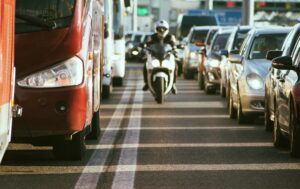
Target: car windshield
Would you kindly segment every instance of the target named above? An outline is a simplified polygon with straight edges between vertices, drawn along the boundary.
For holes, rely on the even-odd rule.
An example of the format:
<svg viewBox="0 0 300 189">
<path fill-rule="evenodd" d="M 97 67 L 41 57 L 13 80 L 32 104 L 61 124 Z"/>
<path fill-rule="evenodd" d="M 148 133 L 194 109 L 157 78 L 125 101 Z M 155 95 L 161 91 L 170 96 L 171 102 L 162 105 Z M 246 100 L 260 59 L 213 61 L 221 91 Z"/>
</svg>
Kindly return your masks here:
<svg viewBox="0 0 300 189">
<path fill-rule="evenodd" d="M 211 42 L 214 36 L 218 30 L 216 29 L 212 30 L 208 33 L 206 40 L 206 44 L 208 45 L 211 45 Z"/>
<path fill-rule="evenodd" d="M 73 17 L 75 5 L 75 0 L 16 0 L 16 33 L 23 33 L 41 31 L 52 29 L 61 28 L 70 26 Z"/>
<path fill-rule="evenodd" d="M 237 33 L 233 46 L 233 50 L 240 50 L 242 44 L 244 40 L 247 36 L 247 32 L 249 31 L 244 31 L 246 32 L 241 32 Z"/>
<path fill-rule="evenodd" d="M 137 33 L 134 37 L 134 38 L 133 42 L 136 43 L 140 43 L 142 38 L 142 35 L 138 34 Z"/>
<path fill-rule="evenodd" d="M 263 34 L 265 35 L 260 35 L 255 38 L 252 44 L 251 49 L 249 55 L 249 59 L 265 59 L 266 57 L 266 53 L 270 50 L 280 50 L 282 46 L 284 40 L 286 36 L 286 34 Z"/>
<path fill-rule="evenodd" d="M 219 34 L 217 35 L 216 35 L 215 39 L 214 39 L 212 47 L 212 51 L 218 51 L 224 49 L 226 45 L 227 41 L 228 37 L 229 39 L 229 34 Z"/>
<path fill-rule="evenodd" d="M 194 31 L 191 37 L 190 42 L 192 43 L 196 43 L 194 42 L 199 41 L 204 42 L 208 32 L 208 30 L 201 30 L 197 31 L 198 30 Z"/>
</svg>

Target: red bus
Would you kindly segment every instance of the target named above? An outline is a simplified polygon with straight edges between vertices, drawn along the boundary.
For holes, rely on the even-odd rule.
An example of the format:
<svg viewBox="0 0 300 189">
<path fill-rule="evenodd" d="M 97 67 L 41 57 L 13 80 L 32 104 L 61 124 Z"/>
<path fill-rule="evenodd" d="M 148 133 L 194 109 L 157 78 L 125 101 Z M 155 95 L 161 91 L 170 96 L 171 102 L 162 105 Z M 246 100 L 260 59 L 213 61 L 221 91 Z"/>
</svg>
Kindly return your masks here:
<svg viewBox="0 0 300 189">
<path fill-rule="evenodd" d="M 14 66 L 14 36 L 15 4 L 15 0 L 0 0 L 0 163 L 11 138 L 11 133 L 12 117 L 21 115 L 21 108 L 14 104 L 13 100 L 14 96 L 15 71 Z"/>
<path fill-rule="evenodd" d="M 16 89 L 16 102 L 24 108 L 23 116 L 14 121 L 13 130 L 13 141 L 42 146 L 53 146 L 54 156 L 59 159 L 72 160 L 82 159 L 86 151 L 85 142 L 86 137 L 96 139 L 100 134 L 99 116 L 100 96 L 100 79 L 103 39 L 103 0 L 16 0 L 16 65 L 17 71 L 16 76 L 17 80 Z"/>
</svg>

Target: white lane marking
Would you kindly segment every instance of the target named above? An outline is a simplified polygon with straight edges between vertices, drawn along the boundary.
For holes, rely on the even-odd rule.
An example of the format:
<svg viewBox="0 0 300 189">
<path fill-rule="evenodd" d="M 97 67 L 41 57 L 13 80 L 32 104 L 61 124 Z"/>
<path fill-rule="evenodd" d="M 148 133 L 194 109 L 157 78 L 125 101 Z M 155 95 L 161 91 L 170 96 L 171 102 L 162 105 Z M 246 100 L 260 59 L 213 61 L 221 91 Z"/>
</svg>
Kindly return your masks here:
<svg viewBox="0 0 300 189">
<path fill-rule="evenodd" d="M 90 149 L 100 150 L 105 149 L 112 149 L 110 148 L 119 149 L 129 149 L 134 148 L 132 149 L 143 148 L 226 148 L 237 147 L 235 148 L 242 147 L 273 147 L 273 143 L 171 143 L 162 143 L 146 144 L 126 143 L 128 144 L 123 143 L 125 144 L 111 145 L 88 145 L 87 148 Z M 131 149 L 128 153 L 132 153 Z M 130 157 L 132 156 L 127 156 Z"/>
<path fill-rule="evenodd" d="M 98 175 L 104 173 L 127 172 L 179 172 L 186 171 L 184 172 L 203 171 L 262 171 L 267 171 L 290 170 L 300 170 L 300 163 L 256 163 L 244 164 L 239 164 L 161 164 L 133 165 L 125 165 L 103 166 L 99 165 L 95 166 L 92 165 L 87 167 L 81 166 L 32 166 L 28 167 L 24 166 L 5 166 L 1 165 L 0 175 L 35 175 L 42 174 L 40 175 L 53 174 L 57 175 L 68 174 L 77 174 L 82 172 L 82 169 L 85 169 L 86 174 Z M 93 183 L 85 183 L 84 188 L 90 188 L 87 186 Z"/>
<path fill-rule="evenodd" d="M 216 118 L 214 119 L 223 118 L 229 118 L 229 115 L 139 115 L 141 116 L 136 115 L 134 116 L 116 116 L 112 118 L 115 119 L 128 119 L 132 118 L 149 119 L 187 119 L 210 118 Z M 110 119 L 113 117 L 109 116 L 103 116 L 99 119 Z"/>
<path fill-rule="evenodd" d="M 161 127 L 145 127 L 139 128 L 135 127 L 127 128 L 108 128 L 107 130 L 115 131 L 116 130 L 154 130 L 261 130 L 264 128 L 252 126 L 203 126 L 197 127 L 199 126 L 194 127 L 194 126 L 187 127 L 183 127 L 177 126 L 179 127 L 174 127 L 170 126 L 170 127 L 163 126 Z"/>
<path fill-rule="evenodd" d="M 92 189 L 97 187 L 98 182 L 101 173 L 106 171 L 104 166 L 106 162 L 111 149 L 102 152 L 98 151 L 94 151 L 90 159 L 87 164 L 84 168 L 85 169 L 81 170 L 82 173 L 76 184 L 74 188 L 77 189 Z M 115 117 L 123 116 L 125 113 L 125 111 L 131 95 L 131 93 L 124 93 L 120 101 L 120 103 L 116 108 L 116 109 L 114 113 L 111 117 L 111 119 L 103 135 L 98 143 L 99 147 L 103 144 L 114 144 L 116 136 L 118 132 L 118 131 L 113 132 L 106 130 L 109 128 L 119 128 L 121 125 L 121 119 L 115 119 Z M 97 174 L 86 174 L 90 172 L 90 167 L 93 165 L 100 165 L 98 166 L 99 170 L 94 173 L 99 173 Z"/>
<path fill-rule="evenodd" d="M 137 146 L 139 145 L 140 131 L 141 125 L 141 120 L 140 118 L 142 114 L 142 110 L 143 96 L 141 95 L 135 94 L 135 95 L 131 112 L 128 128 L 132 127 L 137 128 L 137 129 L 132 132 L 133 131 L 127 131 L 123 142 L 125 144 L 121 144 L 122 148 L 119 160 L 118 165 L 131 164 L 132 165 L 136 165 L 137 163 L 137 154 L 138 156 L 137 147 L 130 151 L 126 150 L 122 150 L 127 147 L 125 145 L 129 143 L 134 145 Z M 122 168 L 118 166 L 117 168 L 117 172 L 114 177 L 112 185 L 112 189 L 122 189 L 124 188 L 129 189 L 133 189 L 134 187 L 135 175 L 135 171 L 125 173 L 125 174 L 118 171 Z"/>
<path fill-rule="evenodd" d="M 199 90 L 181 90 L 180 89 L 179 94 L 204 94 L 204 92 Z M 139 93 L 138 94 L 144 93 L 143 94 L 151 95 L 150 92 L 145 92 L 141 90 L 137 92 Z M 112 94 L 123 94 L 123 92 L 121 91 L 113 91 Z M 211 96 L 207 96 L 207 98 L 209 97 Z M 213 95 L 212 98 L 214 98 Z"/>
<path fill-rule="evenodd" d="M 212 102 L 207 103 L 209 102 L 167 102 L 162 106 L 155 104 L 146 104 L 148 103 L 143 104 L 143 109 L 147 108 L 156 109 L 163 109 L 170 108 L 174 109 L 185 108 L 226 108 L 226 104 L 222 102 L 218 101 L 210 101 Z M 114 104 L 107 104 L 100 107 L 103 109 L 113 109 L 117 106 Z M 129 105 L 133 108 L 134 105 Z M 139 108 L 138 106 L 137 108 Z"/>
</svg>

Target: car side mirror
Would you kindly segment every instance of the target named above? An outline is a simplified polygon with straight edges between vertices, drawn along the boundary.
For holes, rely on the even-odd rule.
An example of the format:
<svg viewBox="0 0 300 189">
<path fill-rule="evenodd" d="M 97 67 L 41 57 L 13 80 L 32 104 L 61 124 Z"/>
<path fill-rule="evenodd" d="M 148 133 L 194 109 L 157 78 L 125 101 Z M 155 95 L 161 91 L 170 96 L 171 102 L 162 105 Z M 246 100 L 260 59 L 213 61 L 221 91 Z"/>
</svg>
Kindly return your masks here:
<svg viewBox="0 0 300 189">
<path fill-rule="evenodd" d="M 230 53 L 229 56 L 228 60 L 232 63 L 237 64 L 242 64 L 243 57 L 242 56 L 238 54 L 234 54 Z"/>
<path fill-rule="evenodd" d="M 221 49 L 219 53 L 221 56 L 225 56 L 228 57 L 229 55 L 228 50 L 224 49 L 222 51 Z"/>
<path fill-rule="evenodd" d="M 206 56 L 207 52 L 206 48 L 203 48 L 199 50 L 199 53 L 202 55 Z"/>
<path fill-rule="evenodd" d="M 281 56 L 282 55 L 282 51 L 278 50 L 271 50 L 267 52 L 266 59 L 269 60 L 273 60 L 273 59 Z"/>
<path fill-rule="evenodd" d="M 272 61 L 272 67 L 276 68 L 277 69 L 287 70 L 291 70 L 295 68 L 293 65 L 293 62 L 291 57 L 289 56 L 282 56 L 280 57 L 274 58 Z"/>
</svg>

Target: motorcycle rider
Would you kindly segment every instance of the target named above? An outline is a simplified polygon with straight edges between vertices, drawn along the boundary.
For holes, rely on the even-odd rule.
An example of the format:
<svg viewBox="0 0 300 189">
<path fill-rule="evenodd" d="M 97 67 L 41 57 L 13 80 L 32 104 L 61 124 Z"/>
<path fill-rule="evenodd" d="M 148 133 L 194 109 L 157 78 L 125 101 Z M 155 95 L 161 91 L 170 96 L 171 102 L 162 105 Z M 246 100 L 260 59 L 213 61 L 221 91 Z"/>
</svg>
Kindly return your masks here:
<svg viewBox="0 0 300 189">
<path fill-rule="evenodd" d="M 170 33 L 169 32 L 169 25 L 165 20 L 161 20 L 156 23 L 156 33 L 155 33 L 150 37 L 148 42 L 145 44 L 148 46 L 153 45 L 151 44 L 160 43 L 162 40 L 163 42 L 163 43 L 171 45 L 171 46 L 175 53 L 176 45 L 176 40 L 175 36 Z M 144 80 L 145 84 L 143 88 L 143 91 L 147 91 L 149 89 L 147 81 L 147 75 L 146 62 L 144 65 L 143 72 Z M 173 94 L 177 94 L 177 89 L 175 83 L 176 83 L 177 71 L 177 66 L 174 73 L 174 82 L 171 90 Z"/>
</svg>

